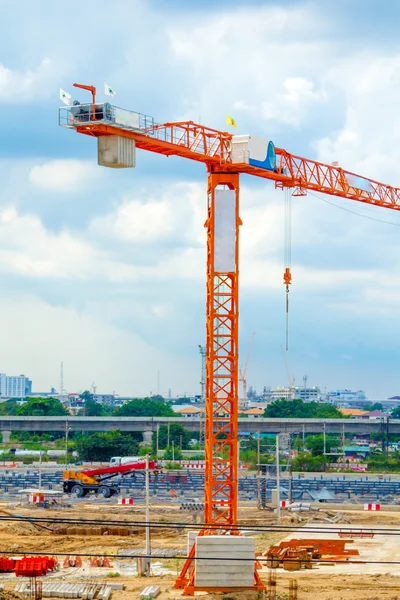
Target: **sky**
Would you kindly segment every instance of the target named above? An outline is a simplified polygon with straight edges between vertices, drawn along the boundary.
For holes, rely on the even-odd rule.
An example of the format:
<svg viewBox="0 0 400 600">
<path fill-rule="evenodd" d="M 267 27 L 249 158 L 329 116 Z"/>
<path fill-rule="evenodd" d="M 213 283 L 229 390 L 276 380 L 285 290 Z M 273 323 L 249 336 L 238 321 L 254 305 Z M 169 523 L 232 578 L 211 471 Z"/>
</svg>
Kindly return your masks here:
<svg viewBox="0 0 400 600">
<path fill-rule="evenodd" d="M 73 82 L 96 84 L 101 93 L 105 81 L 117 92 L 114 104 L 153 116 L 157 122 L 192 120 L 226 131 L 225 114 L 235 117 L 238 134 L 248 133 L 269 139 L 289 152 L 328 163 L 336 160 L 343 168 L 400 187 L 400 42 L 398 31 L 400 4 L 395 0 L 367 0 L 305 1 L 115 0 L 110 4 L 92 0 L 70 6 L 45 0 L 20 0 L 18 13 L 13 0 L 0 0 L 0 183 L 0 332 L 0 371 L 12 375 L 23 373 L 32 378 L 34 392 L 60 386 L 60 362 L 64 362 L 64 386 L 69 393 L 83 390 L 95 383 L 98 392 L 137 396 L 154 393 L 178 395 L 200 393 L 201 360 L 198 347 L 205 339 L 205 262 L 206 170 L 200 163 L 138 151 L 135 169 L 115 170 L 97 166 L 96 141 L 58 126 L 59 87 L 84 103 L 88 94 L 72 87 Z M 363 389 L 372 400 L 399 394 L 400 216 L 397 212 L 330 197 L 310 194 L 292 200 L 292 286 L 290 294 L 290 345 L 286 356 L 290 373 L 298 384 L 318 385 L 324 391 L 338 388 Z M 240 365 L 244 363 L 252 331 L 255 335 L 248 371 L 248 384 L 256 388 L 288 384 L 281 347 L 285 344 L 284 235 L 284 194 L 267 181 L 241 176 L 240 293 Z"/>
</svg>

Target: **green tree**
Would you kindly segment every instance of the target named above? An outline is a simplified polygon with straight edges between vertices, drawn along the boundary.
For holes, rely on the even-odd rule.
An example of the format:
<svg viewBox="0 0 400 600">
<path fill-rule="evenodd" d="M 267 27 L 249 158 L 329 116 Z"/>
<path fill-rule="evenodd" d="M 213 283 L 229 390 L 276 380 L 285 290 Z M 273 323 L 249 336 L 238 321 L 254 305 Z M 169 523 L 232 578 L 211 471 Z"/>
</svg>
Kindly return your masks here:
<svg viewBox="0 0 400 600">
<path fill-rule="evenodd" d="M 169 445 L 171 446 L 173 442 L 175 446 L 179 446 L 185 450 L 189 448 L 189 444 L 192 434 L 181 425 L 176 423 L 170 423 L 169 428 Z M 158 438 L 158 445 L 159 449 L 166 449 L 168 444 L 168 425 L 162 425 L 159 427 Z M 153 453 L 156 453 L 157 437 L 157 433 L 153 431 L 152 440 L 152 445 Z"/>
<path fill-rule="evenodd" d="M 6 400 L 8 401 L 1 402 L 0 405 L 0 415 L 3 416 L 13 416 L 17 415 L 17 412 L 19 405 L 16 400 Z"/>
<path fill-rule="evenodd" d="M 43 398 L 39 397 L 37 398 L 28 398 L 27 402 L 19 406 L 16 411 L 16 416 L 65 416 L 70 414 L 58 399 L 54 398 Z"/>
<path fill-rule="evenodd" d="M 85 399 L 84 406 L 80 412 L 80 416 L 89 416 L 87 417 L 96 416 L 106 416 L 111 413 L 109 407 L 105 405 L 95 401 L 94 399 Z"/>
<path fill-rule="evenodd" d="M 326 470 L 329 463 L 328 457 L 324 456 L 312 456 L 307 452 L 303 452 L 298 454 L 298 456 L 293 459 L 292 466 L 293 471 L 318 472 L 322 472 Z"/>
<path fill-rule="evenodd" d="M 390 416 L 395 419 L 400 419 L 400 406 L 393 409 Z"/>
<path fill-rule="evenodd" d="M 86 402 L 87 401 L 93 401 L 94 399 L 94 395 L 90 392 L 87 390 L 86 390 L 80 394 L 79 397 Z"/>
<path fill-rule="evenodd" d="M 377 410 L 378 411 L 384 411 L 384 409 L 383 404 L 379 402 L 374 402 L 369 409 L 371 411 Z"/>
<path fill-rule="evenodd" d="M 166 448 L 164 454 L 163 458 L 166 460 L 182 460 L 183 457 L 181 449 L 179 446 L 174 446 L 172 449 L 172 445 Z"/>
<path fill-rule="evenodd" d="M 126 403 L 121 407 L 116 409 L 113 413 L 117 416 L 138 416 L 149 417 L 156 416 L 163 417 L 176 416 L 171 407 L 171 403 L 159 400 L 154 400 L 150 398 L 145 398 L 143 399 L 134 399 Z"/>
<path fill-rule="evenodd" d="M 277 400 L 268 405 L 264 412 L 264 417 L 275 418 L 343 418 L 343 414 L 332 405 L 315 402 L 305 402 L 300 399 L 289 400 L 281 399 L 282 400 Z"/>
<path fill-rule="evenodd" d="M 305 444 L 307 449 L 311 451 L 312 456 L 324 456 L 324 449 L 323 434 L 319 435 L 315 435 L 307 436 Z M 340 441 L 337 437 L 326 435 L 326 452 L 330 452 L 332 448 L 338 448 L 340 445 Z"/>
<path fill-rule="evenodd" d="M 134 456 L 138 454 L 139 446 L 138 442 L 129 434 L 122 433 L 118 430 L 105 433 L 98 432 L 91 435 L 83 435 L 76 438 L 75 446 L 80 459 L 86 461 L 109 461 L 112 456 Z"/>
</svg>

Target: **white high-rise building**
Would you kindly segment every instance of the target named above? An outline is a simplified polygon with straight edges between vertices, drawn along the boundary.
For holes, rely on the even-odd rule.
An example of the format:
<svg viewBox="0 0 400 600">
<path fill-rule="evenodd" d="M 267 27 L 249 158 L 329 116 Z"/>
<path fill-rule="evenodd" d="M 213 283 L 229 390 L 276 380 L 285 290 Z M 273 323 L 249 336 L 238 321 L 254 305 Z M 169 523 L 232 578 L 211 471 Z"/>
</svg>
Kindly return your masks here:
<svg viewBox="0 0 400 600">
<path fill-rule="evenodd" d="M 0 373 L 0 398 L 23 398 L 30 394 L 32 390 L 32 381 L 27 377 L 23 375 L 15 376 L 8 376 L 4 373 Z"/>
<path fill-rule="evenodd" d="M 292 388 L 284 386 L 279 386 L 275 388 L 274 387 L 271 391 L 272 395 L 272 400 L 278 400 L 283 399 L 288 400 L 293 399 L 293 392 Z"/>
</svg>

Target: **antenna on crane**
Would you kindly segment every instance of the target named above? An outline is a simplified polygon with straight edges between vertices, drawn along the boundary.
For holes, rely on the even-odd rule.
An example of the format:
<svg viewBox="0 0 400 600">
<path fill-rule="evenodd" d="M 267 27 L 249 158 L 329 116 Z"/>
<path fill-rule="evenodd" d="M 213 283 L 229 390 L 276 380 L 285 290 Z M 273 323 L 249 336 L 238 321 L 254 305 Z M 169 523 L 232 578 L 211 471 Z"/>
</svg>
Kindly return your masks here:
<svg viewBox="0 0 400 600">
<path fill-rule="evenodd" d="M 289 287 L 291 284 L 292 277 L 291 270 L 291 202 L 292 196 L 290 188 L 285 187 L 284 193 L 285 193 L 285 217 L 284 238 L 284 255 L 285 269 L 283 279 L 286 286 L 286 351 L 288 350 L 289 342 Z"/>
<path fill-rule="evenodd" d="M 243 386 L 243 401 L 246 402 L 247 400 L 247 372 L 250 356 L 253 343 L 255 334 L 255 332 L 253 332 L 250 339 L 248 351 L 245 364 L 243 369 L 239 369 L 239 380 L 242 382 Z"/>
</svg>

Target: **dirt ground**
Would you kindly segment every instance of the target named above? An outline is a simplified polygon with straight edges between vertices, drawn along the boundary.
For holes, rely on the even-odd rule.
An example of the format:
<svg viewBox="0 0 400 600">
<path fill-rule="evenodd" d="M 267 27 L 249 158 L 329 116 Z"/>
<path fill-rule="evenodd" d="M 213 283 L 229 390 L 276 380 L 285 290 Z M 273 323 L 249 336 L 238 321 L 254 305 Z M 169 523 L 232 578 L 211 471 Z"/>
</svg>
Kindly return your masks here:
<svg viewBox="0 0 400 600">
<path fill-rule="evenodd" d="M 157 559 L 169 572 L 161 576 L 146 578 L 127 576 L 121 565 L 132 565 L 136 559 L 125 560 L 115 558 L 119 550 L 144 549 L 144 530 L 135 525 L 130 536 L 91 534 L 90 527 L 84 524 L 84 519 L 113 520 L 123 523 L 129 521 L 142 521 L 144 517 L 143 507 L 131 506 L 81 504 L 60 510 L 0 504 L 0 511 L 31 517 L 44 517 L 49 519 L 48 526 L 57 528 L 50 522 L 53 516 L 76 519 L 75 534 L 62 534 L 38 528 L 32 523 L 0 522 L 0 552 L 10 555 L 19 552 L 46 552 L 58 556 L 62 565 L 63 554 L 85 553 L 111 556 L 114 569 L 87 570 L 85 574 L 72 568 L 50 575 L 53 580 L 79 581 L 87 578 L 107 580 L 110 572 L 121 572 L 118 578 L 109 580 L 125 583 L 125 591 L 113 591 L 112 600 L 136 600 L 146 585 L 159 585 L 161 589 L 160 600 L 182 598 L 182 592 L 173 588 L 175 578 L 183 562 L 174 558 Z M 400 536 L 388 534 L 369 539 L 355 539 L 351 546 L 360 552 L 360 565 L 317 565 L 311 570 L 304 570 L 290 573 L 277 569 L 277 600 L 284 600 L 288 598 L 289 583 L 290 579 L 298 581 L 298 600 L 374 600 L 380 598 L 400 600 Z M 160 522 L 162 527 L 151 531 L 152 549 L 187 549 L 187 530 L 184 525 L 193 523 L 192 516 L 173 507 L 153 506 L 151 510 L 151 520 Z M 342 527 L 366 528 L 379 527 L 400 530 L 400 512 L 365 513 L 358 511 L 347 511 L 346 515 L 351 518 L 351 524 Z M 257 552 L 262 553 L 272 545 L 284 539 L 315 537 L 315 533 L 301 532 L 303 524 L 310 526 L 307 522 L 295 524 L 292 517 L 282 511 L 282 525 L 296 525 L 297 532 L 265 532 L 255 535 Z M 275 524 L 276 517 L 271 513 L 259 511 L 249 506 L 239 510 L 239 520 L 244 529 Z M 209 600 L 225 598 L 247 600 L 262 598 L 263 594 L 241 592 L 222 595 L 207 595 Z M 4 583 L 6 592 L 13 591 L 16 581 L 15 575 L 0 575 L 0 582 Z M 168 522 L 182 522 L 182 529 L 168 529 Z M 269 571 L 265 567 L 260 571 L 261 579 L 267 583 Z M 336 532 L 322 536 L 337 538 Z M 399 564 L 377 564 L 381 561 Z M 340 528 L 341 524 L 329 527 Z M 370 565 L 364 561 L 374 561 Z M 326 529 L 329 525 L 321 524 Z"/>
</svg>

